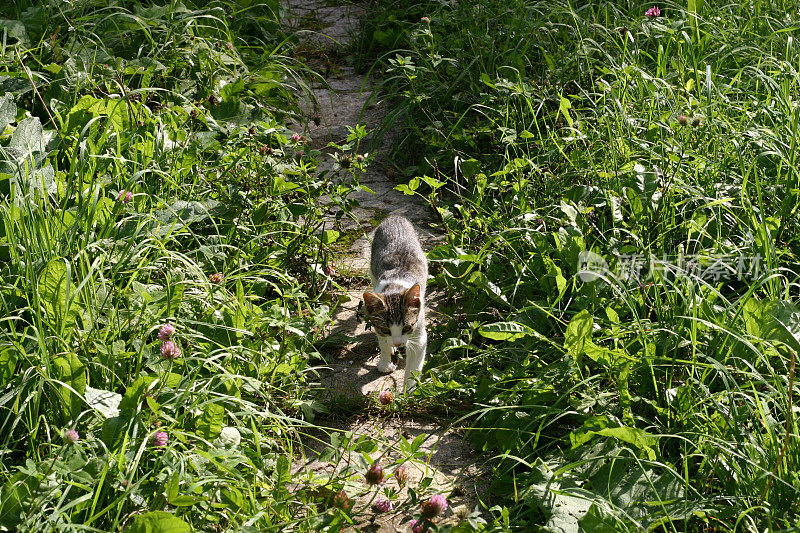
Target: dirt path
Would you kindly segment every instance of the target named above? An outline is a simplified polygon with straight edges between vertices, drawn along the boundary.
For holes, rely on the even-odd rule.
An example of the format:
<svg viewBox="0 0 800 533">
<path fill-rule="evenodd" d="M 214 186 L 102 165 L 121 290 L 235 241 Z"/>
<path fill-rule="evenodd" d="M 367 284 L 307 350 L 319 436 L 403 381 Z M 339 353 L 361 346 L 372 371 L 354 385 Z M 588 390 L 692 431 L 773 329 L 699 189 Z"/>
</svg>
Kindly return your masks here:
<svg viewBox="0 0 800 533">
<path fill-rule="evenodd" d="M 430 484 L 429 492 L 441 492 L 449 498 L 450 506 L 442 523 L 453 523 L 469 515 L 474 509 L 485 472 L 480 459 L 458 429 L 404 415 L 402 406 L 396 411 L 380 410 L 374 400 L 379 391 L 390 390 L 397 396 L 402 384 L 404 365 L 402 359 L 395 372 L 385 375 L 377 372 L 378 350 L 374 334 L 367 331 L 356 313 L 362 292 L 369 288 L 368 281 L 349 289 L 335 313 L 331 339 L 344 339 L 328 356 L 328 367 L 321 372 L 318 399 L 326 405 L 355 406 L 379 416 L 350 416 L 343 420 L 316 420 L 327 427 L 326 433 L 310 435 L 304 440 L 307 461 L 295 463 L 297 475 L 322 482 L 350 465 L 358 464 L 356 457 L 344 457 L 335 462 L 320 459 L 319 455 L 330 445 L 332 432 L 373 440 L 378 447 L 370 456 L 386 464 L 410 455 L 402 443 L 419 437 L 425 441 L 407 463 L 410 476 L 409 486 L 418 490 L 421 482 Z M 323 150 L 330 141 L 341 143 L 348 134 L 347 125 L 364 124 L 370 132 L 380 126 L 386 111 L 375 93 L 375 81 L 356 73 L 340 58 L 368 5 L 364 3 L 343 4 L 322 0 L 290 0 L 284 19 L 285 25 L 298 29 L 302 46 L 325 74 L 327 83 L 312 87 L 316 102 L 308 98 L 303 104 L 306 115 L 304 123 L 292 126 L 308 137 L 311 148 Z M 357 219 L 340 228 L 350 232 L 353 244 L 334 264 L 337 270 L 352 274 L 355 279 L 368 280 L 368 268 L 370 237 L 376 223 L 389 214 L 402 214 L 414 223 L 427 249 L 443 239 L 436 229 L 434 212 L 421 199 L 394 191 L 396 184 L 387 173 L 388 166 L 385 157 L 393 139 L 389 133 L 375 149 L 377 157 L 360 181 L 375 193 L 361 192 L 355 195 L 360 205 L 352 211 Z M 349 491 L 356 501 L 356 508 L 365 507 L 353 529 L 360 531 L 409 531 L 408 521 L 420 507 L 397 506 L 407 500 L 407 488 L 400 491 L 394 512 L 377 515 L 368 509 L 370 494 L 358 496 L 357 484 Z M 331 158 L 326 156 L 320 163 L 320 172 L 331 168 Z M 435 291 L 428 306 L 436 307 Z"/>
</svg>

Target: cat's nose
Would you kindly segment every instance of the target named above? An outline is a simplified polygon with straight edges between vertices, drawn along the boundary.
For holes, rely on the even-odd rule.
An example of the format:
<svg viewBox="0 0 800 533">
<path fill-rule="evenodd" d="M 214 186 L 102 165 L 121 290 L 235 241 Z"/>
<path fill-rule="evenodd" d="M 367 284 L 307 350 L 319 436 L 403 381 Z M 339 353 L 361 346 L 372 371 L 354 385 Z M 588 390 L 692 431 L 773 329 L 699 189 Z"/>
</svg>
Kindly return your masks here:
<svg viewBox="0 0 800 533">
<path fill-rule="evenodd" d="M 394 347 L 401 347 L 402 345 L 402 341 L 393 341 Z"/>
</svg>

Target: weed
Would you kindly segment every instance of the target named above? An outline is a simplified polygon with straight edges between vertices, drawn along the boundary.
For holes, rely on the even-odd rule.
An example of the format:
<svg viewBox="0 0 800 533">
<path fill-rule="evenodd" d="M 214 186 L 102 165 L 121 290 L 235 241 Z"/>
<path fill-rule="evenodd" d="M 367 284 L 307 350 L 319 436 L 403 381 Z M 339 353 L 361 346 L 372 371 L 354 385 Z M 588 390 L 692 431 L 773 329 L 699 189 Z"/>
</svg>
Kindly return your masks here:
<svg viewBox="0 0 800 533">
<path fill-rule="evenodd" d="M 464 294 L 461 318 L 443 326 L 445 341 L 431 359 L 432 385 L 420 392 L 449 403 L 455 395 L 475 403 L 472 437 L 482 449 L 504 458 L 493 479 L 495 527 L 630 530 L 793 528 L 799 517 L 793 503 L 800 487 L 792 470 L 799 450 L 793 436 L 794 355 L 797 349 L 797 232 L 794 141 L 797 128 L 790 96 L 800 81 L 791 65 L 795 43 L 789 36 L 797 7 L 759 5 L 759 17 L 739 5 L 661 4 L 486 1 L 468 3 L 384 3 L 366 26 L 362 58 L 382 56 L 388 75 L 381 89 L 395 103 L 388 120 L 403 123 L 396 151 L 410 178 L 397 189 L 429 199 L 447 229 L 447 243 L 429 252 L 429 260 L 441 268 L 434 281 L 454 294 Z"/>
</svg>

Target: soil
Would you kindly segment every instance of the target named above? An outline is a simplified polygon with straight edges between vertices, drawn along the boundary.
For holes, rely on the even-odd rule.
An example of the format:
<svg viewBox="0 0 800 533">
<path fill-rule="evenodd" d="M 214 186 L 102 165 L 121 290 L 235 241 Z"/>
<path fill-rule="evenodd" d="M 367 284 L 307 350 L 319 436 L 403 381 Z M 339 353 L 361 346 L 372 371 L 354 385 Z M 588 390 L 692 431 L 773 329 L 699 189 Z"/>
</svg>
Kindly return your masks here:
<svg viewBox="0 0 800 533">
<path fill-rule="evenodd" d="M 374 192 L 361 191 L 353 196 L 360 204 L 352 210 L 356 220 L 336 221 L 337 229 L 349 232 L 348 244 L 334 262 L 335 270 L 357 281 L 340 298 L 341 304 L 336 308 L 329 337 L 331 348 L 324 350 L 328 365 L 319 370 L 319 385 L 316 400 L 328 407 L 329 418 L 316 418 L 314 424 L 320 426 L 303 437 L 304 457 L 294 464 L 296 476 L 321 482 L 359 464 L 355 451 L 335 462 L 319 457 L 330 446 L 331 434 L 350 435 L 375 441 L 378 449 L 370 457 L 388 466 L 387 474 L 408 455 L 401 445 L 423 435 L 417 454 L 405 462 L 409 473 L 409 484 L 400 490 L 394 478 L 387 483 L 398 490 L 394 511 L 376 514 L 370 507 L 374 491 L 363 494 L 363 476 L 354 477 L 354 484 L 348 492 L 355 500 L 354 524 L 349 531 L 407 532 L 412 515 L 419 512 L 419 504 L 409 504 L 408 487 L 426 494 L 443 493 L 451 504 L 439 524 L 452 524 L 470 515 L 485 491 L 488 469 L 485 458 L 476 453 L 460 428 L 410 414 L 413 396 L 402 398 L 404 364 L 402 358 L 393 374 L 382 374 L 376 369 L 379 357 L 375 335 L 366 329 L 357 312 L 363 291 L 370 289 L 368 272 L 370 237 L 378 222 L 390 214 L 402 214 L 414 224 L 425 247 L 429 249 L 444 239 L 437 229 L 436 215 L 423 199 L 398 192 L 387 156 L 393 140 L 391 128 L 385 135 L 371 135 L 367 150 L 375 150 L 376 158 L 359 181 Z M 387 110 L 376 91 L 378 80 L 357 73 L 345 62 L 348 46 L 369 6 L 365 2 L 344 3 L 321 0 L 290 0 L 284 16 L 284 26 L 296 29 L 301 44 L 296 48 L 308 64 L 318 69 L 325 81 L 311 86 L 313 96 L 303 100 L 304 118 L 302 123 L 290 126 L 308 138 L 310 147 L 323 152 L 318 171 L 327 172 L 333 165 L 326 148 L 329 142 L 341 144 L 349 133 L 347 126 L 364 125 L 371 133 L 381 130 Z M 396 399 L 391 408 L 379 407 L 376 397 L 381 390 L 390 390 Z M 437 293 L 429 293 L 429 307 L 436 309 Z M 420 491 L 420 483 L 431 483 L 426 490 Z"/>
</svg>

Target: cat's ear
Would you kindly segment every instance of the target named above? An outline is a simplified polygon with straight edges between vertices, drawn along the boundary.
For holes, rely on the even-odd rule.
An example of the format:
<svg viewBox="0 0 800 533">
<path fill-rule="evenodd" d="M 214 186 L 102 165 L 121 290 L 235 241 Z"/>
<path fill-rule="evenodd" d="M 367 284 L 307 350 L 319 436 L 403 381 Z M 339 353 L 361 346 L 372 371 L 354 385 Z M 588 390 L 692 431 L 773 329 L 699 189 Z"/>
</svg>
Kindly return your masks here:
<svg viewBox="0 0 800 533">
<path fill-rule="evenodd" d="M 380 294 L 372 292 L 363 292 L 363 298 L 367 312 L 367 314 L 375 314 L 385 310 L 386 306 L 385 300 L 382 298 Z"/>
<path fill-rule="evenodd" d="M 415 284 L 405 292 L 405 300 L 407 307 L 411 308 L 415 308 L 419 309 L 421 306 L 421 293 L 420 284 Z"/>
</svg>

